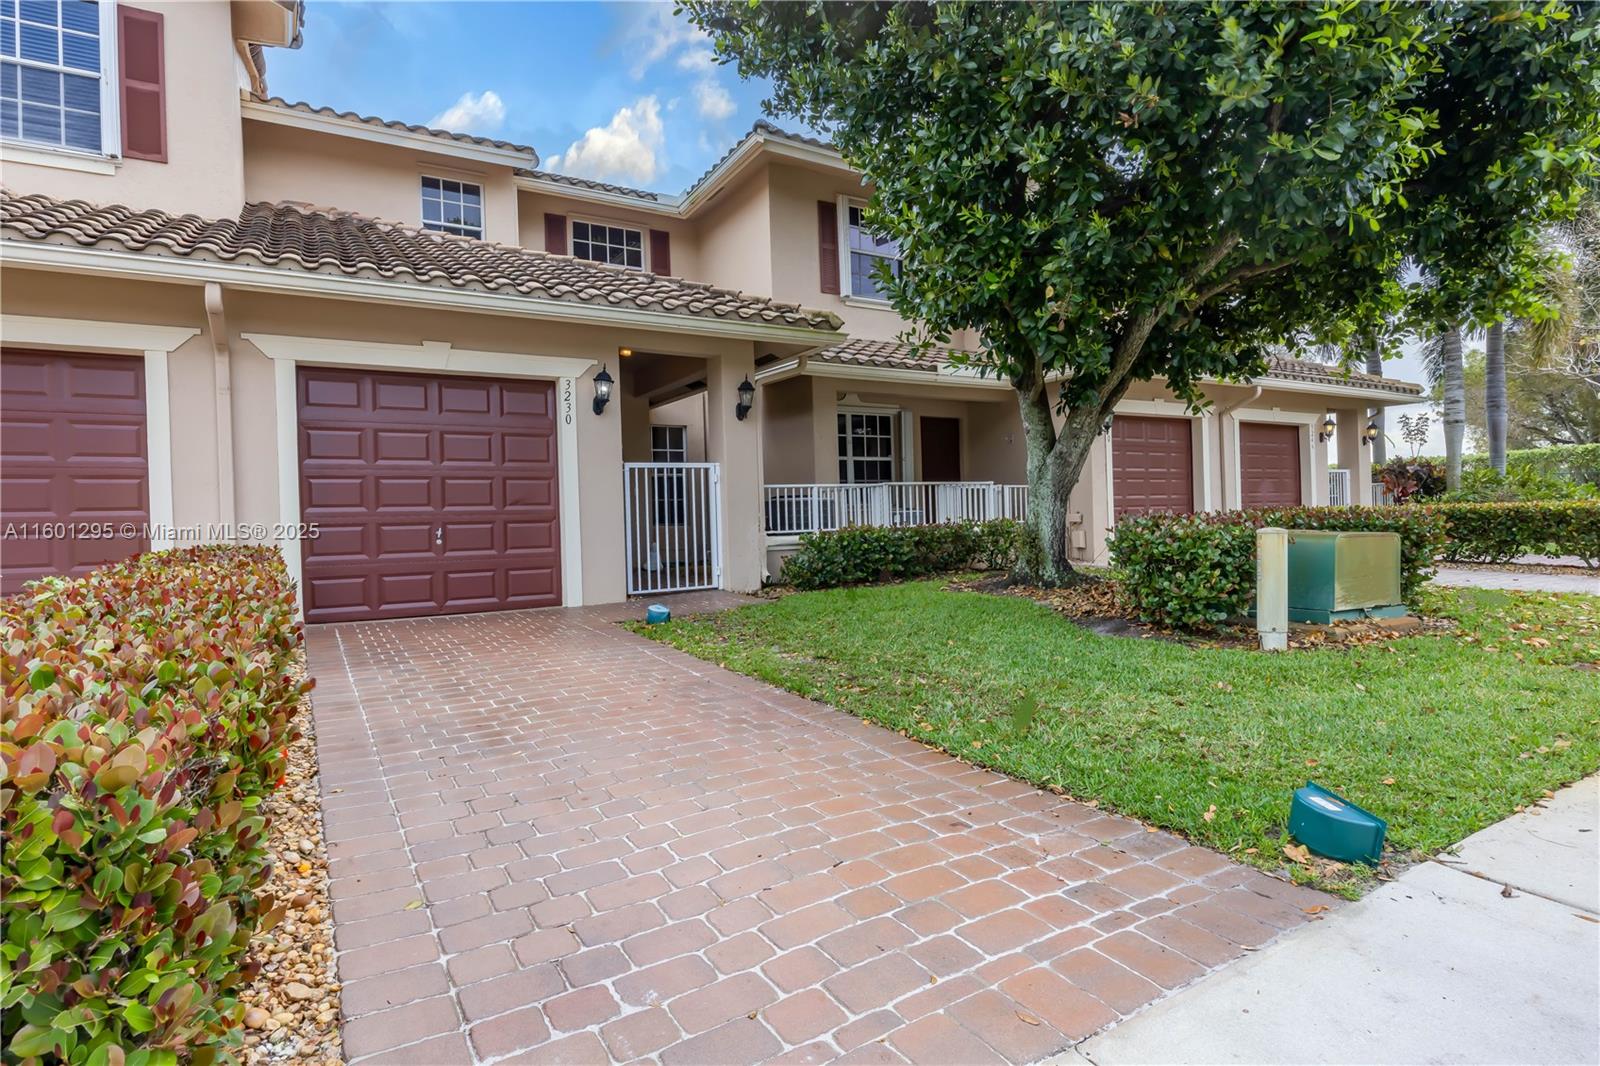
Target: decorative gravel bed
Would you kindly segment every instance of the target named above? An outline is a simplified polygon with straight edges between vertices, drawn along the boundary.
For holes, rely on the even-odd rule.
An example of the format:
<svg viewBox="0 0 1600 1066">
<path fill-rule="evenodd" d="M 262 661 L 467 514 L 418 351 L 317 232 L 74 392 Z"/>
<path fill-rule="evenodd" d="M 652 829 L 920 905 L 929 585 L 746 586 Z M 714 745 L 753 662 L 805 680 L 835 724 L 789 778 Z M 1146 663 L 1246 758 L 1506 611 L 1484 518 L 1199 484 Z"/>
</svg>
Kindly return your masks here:
<svg viewBox="0 0 1600 1066">
<path fill-rule="evenodd" d="M 266 890 L 289 905 L 286 916 L 275 928 L 258 934 L 252 941 L 253 958 L 261 964 L 260 972 L 239 997 L 246 1006 L 245 1064 L 297 1062 L 337 1066 L 343 1062 L 339 1031 L 340 987 L 336 979 L 332 916 L 327 894 L 327 859 L 322 827 L 314 728 L 309 704 L 300 713 L 298 723 L 303 735 L 289 747 L 286 779 L 267 804 L 271 822 L 269 845 L 275 864 Z"/>
</svg>

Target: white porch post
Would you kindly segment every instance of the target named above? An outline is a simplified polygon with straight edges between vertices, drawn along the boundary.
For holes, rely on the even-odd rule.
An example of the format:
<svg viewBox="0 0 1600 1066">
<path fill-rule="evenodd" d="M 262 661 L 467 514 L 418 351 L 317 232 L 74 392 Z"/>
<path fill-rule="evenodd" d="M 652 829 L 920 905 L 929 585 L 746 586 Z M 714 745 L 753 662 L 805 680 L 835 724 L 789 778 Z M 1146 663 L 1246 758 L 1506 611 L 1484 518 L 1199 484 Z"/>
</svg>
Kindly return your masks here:
<svg viewBox="0 0 1600 1066">
<path fill-rule="evenodd" d="M 735 409 L 739 384 L 754 373 L 754 346 L 744 345 L 707 360 L 706 448 L 708 461 L 720 463 L 722 587 L 735 591 L 752 591 L 760 587 L 765 560 L 761 515 L 762 488 L 760 481 L 759 441 L 762 412 L 760 399 L 744 421 L 737 420 Z"/>
</svg>

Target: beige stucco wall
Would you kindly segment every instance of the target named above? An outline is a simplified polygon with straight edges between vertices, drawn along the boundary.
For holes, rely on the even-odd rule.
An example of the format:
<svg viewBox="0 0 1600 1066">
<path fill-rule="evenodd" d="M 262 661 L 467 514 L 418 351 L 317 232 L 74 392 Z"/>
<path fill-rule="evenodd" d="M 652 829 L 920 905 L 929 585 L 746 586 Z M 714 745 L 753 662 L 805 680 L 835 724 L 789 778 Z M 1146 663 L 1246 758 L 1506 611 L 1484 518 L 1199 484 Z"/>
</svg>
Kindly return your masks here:
<svg viewBox="0 0 1600 1066">
<path fill-rule="evenodd" d="M 251 119 L 243 121 L 244 183 L 246 198 L 253 202 L 292 201 L 337 208 L 415 226 L 421 226 L 421 177 L 428 176 L 473 182 L 483 188 L 485 239 L 513 245 L 519 241 L 518 204 L 510 168 Z"/>
<path fill-rule="evenodd" d="M 771 215 L 766 167 L 756 167 L 738 182 L 720 192 L 697 217 L 698 247 L 697 276 L 683 275 L 719 286 L 758 295 L 774 296 Z"/>
<path fill-rule="evenodd" d="M 174 519 L 180 527 L 232 521 L 268 525 L 279 522 L 275 365 L 241 334 L 267 333 L 409 345 L 435 340 L 463 349 L 596 359 L 596 364 L 575 384 L 583 600 L 592 603 L 623 599 L 622 420 L 617 402 L 597 417 L 589 408 L 597 364 L 625 343 L 707 357 L 709 386 L 705 440 L 710 459 L 723 462 L 724 576 L 730 587 L 748 589 L 758 586 L 761 572 L 756 474 L 760 422 L 756 416 L 742 422 L 733 419 L 733 389 L 753 367 L 753 346 L 746 342 L 533 321 L 526 319 L 228 290 L 224 295 L 232 384 L 234 516 L 222 515 L 213 353 L 200 286 L 107 280 L 7 267 L 2 278 L 5 314 L 187 326 L 202 330 L 169 357 Z"/>
<path fill-rule="evenodd" d="M 0 180 L 15 193 L 42 193 L 61 198 L 79 198 L 98 203 L 120 203 L 142 208 L 155 207 L 178 213 L 191 212 L 214 218 L 235 216 L 244 202 L 238 86 L 229 4 L 212 0 L 203 3 L 141 2 L 137 6 L 163 14 L 166 81 L 167 164 L 133 159 L 119 161 L 114 174 L 106 175 L 19 162 L 0 151 Z"/>
<path fill-rule="evenodd" d="M 648 426 L 681 426 L 685 428 L 686 455 L 685 462 L 706 462 L 706 433 L 708 393 L 701 392 L 650 408 Z M 650 455 L 648 439 L 646 445 L 646 459 Z"/>
</svg>

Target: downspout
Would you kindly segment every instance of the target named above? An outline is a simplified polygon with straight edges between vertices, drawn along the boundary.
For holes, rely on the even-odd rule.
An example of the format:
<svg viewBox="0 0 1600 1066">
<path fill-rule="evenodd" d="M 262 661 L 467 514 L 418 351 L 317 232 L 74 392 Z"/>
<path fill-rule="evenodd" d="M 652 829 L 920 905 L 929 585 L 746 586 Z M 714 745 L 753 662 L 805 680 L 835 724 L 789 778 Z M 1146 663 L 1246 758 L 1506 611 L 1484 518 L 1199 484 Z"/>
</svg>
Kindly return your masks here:
<svg viewBox="0 0 1600 1066">
<path fill-rule="evenodd" d="M 1256 401 L 1263 394 L 1263 386 L 1255 385 L 1250 393 L 1217 410 L 1216 414 L 1218 431 L 1217 453 L 1219 457 L 1225 459 L 1226 453 L 1226 433 L 1223 418 L 1240 408 Z M 1229 489 L 1234 479 L 1229 475 L 1224 461 L 1222 488 L 1223 510 L 1229 509 L 1228 501 Z M 1232 506 L 1236 509 L 1242 505 L 1242 499 L 1234 499 Z M 1239 461 L 1239 456 L 1235 455 L 1234 459 L 1236 466 Z"/>
<path fill-rule="evenodd" d="M 204 290 L 205 309 L 214 352 L 215 416 L 217 439 L 219 522 L 223 529 L 223 540 L 236 541 L 233 527 L 235 516 L 234 453 L 231 405 L 231 361 L 221 284 L 207 281 Z"/>
</svg>

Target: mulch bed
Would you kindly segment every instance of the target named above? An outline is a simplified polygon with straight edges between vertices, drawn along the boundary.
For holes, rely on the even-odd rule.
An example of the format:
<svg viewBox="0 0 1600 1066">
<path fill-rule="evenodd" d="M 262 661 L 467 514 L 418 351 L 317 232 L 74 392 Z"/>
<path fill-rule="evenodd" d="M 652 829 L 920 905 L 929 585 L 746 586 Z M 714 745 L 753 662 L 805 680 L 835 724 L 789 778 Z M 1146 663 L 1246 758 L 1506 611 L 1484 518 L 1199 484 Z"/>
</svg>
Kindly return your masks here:
<svg viewBox="0 0 1600 1066">
<path fill-rule="evenodd" d="M 343 1062 L 339 1025 L 340 987 L 336 977 L 332 917 L 327 892 L 327 857 L 322 825 L 314 728 L 308 702 L 297 719 L 303 735 L 289 747 L 286 780 L 264 806 L 271 820 L 268 845 L 274 866 L 265 891 L 289 904 L 282 923 L 252 938 L 252 956 L 263 964 L 257 978 L 239 995 L 246 1008 L 244 1062 L 248 1064 L 310 1063 L 337 1066 Z"/>
<path fill-rule="evenodd" d="M 976 579 L 951 581 L 950 589 L 988 594 L 1017 596 L 1037 602 L 1095 632 L 1107 635 L 1167 640 L 1199 647 L 1259 649 L 1259 637 L 1249 626 L 1226 626 L 1209 633 L 1195 633 L 1157 626 L 1137 620 L 1127 610 L 1118 596 L 1118 584 L 1113 578 L 1081 572 L 1079 581 L 1062 588 L 1044 588 L 1018 583 L 1005 574 L 985 575 Z M 1292 650 L 1379 644 L 1425 632 L 1441 633 L 1454 628 L 1454 623 L 1444 619 L 1411 618 L 1394 625 L 1383 621 L 1337 623 L 1330 626 L 1306 626 L 1292 623 L 1289 644 Z"/>
</svg>

